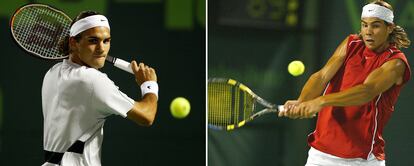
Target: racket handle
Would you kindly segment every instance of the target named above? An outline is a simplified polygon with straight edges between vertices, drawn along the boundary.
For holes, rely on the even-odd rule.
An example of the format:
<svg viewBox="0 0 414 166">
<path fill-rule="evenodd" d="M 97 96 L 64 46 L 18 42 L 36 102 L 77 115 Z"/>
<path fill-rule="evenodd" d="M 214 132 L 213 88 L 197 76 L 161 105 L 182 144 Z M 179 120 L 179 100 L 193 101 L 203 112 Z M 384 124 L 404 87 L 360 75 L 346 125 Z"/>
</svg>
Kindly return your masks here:
<svg viewBox="0 0 414 166">
<path fill-rule="evenodd" d="M 115 58 L 114 66 L 116 66 L 118 68 L 128 72 L 132 74 L 134 74 L 132 70 L 131 65 L 130 63 L 118 58 L 116 60 Z"/>
<path fill-rule="evenodd" d="M 133 74 L 134 74 L 132 70 L 131 65 L 130 63 L 121 59 L 109 56 L 107 56 L 107 61 L 111 62 L 116 67 L 120 69 L 130 73 Z"/>
</svg>

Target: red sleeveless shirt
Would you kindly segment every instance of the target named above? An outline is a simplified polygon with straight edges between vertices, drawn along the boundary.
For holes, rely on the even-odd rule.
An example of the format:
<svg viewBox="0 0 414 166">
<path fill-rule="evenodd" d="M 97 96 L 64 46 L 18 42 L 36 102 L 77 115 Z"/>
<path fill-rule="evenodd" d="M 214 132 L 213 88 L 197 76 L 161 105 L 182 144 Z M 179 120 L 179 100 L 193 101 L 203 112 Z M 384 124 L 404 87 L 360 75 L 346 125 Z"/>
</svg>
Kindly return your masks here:
<svg viewBox="0 0 414 166">
<path fill-rule="evenodd" d="M 394 106 L 396 102 L 402 87 L 409 79 L 411 74 L 408 62 L 404 54 L 394 46 L 392 45 L 381 53 L 376 53 L 365 47 L 364 42 L 355 35 L 350 35 L 348 39 L 346 57 L 342 66 L 328 84 L 324 94 L 336 93 L 363 83 L 367 76 L 374 70 L 382 65 L 386 62 L 393 59 L 401 59 L 406 65 L 403 84 L 397 85 L 394 85 L 370 101 L 360 106 L 335 107 L 331 106 L 325 107 L 319 112 L 315 131 L 309 135 L 308 140 L 309 145 L 323 152 L 342 158 L 362 158 L 367 159 L 372 152 L 378 160 L 385 160 L 385 154 L 384 150 L 385 142 L 382 136 L 383 129 L 394 110 Z"/>
</svg>

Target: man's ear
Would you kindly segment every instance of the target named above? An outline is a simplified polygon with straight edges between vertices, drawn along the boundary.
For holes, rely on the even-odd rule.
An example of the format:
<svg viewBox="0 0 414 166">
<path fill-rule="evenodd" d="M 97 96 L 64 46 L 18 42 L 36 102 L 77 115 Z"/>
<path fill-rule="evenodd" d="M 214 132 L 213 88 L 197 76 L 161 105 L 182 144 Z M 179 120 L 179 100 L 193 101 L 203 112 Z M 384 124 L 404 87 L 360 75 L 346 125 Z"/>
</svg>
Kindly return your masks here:
<svg viewBox="0 0 414 166">
<path fill-rule="evenodd" d="M 388 34 L 391 34 L 393 31 L 395 27 L 395 25 L 393 24 L 388 26 L 387 25 L 387 30 Z"/>
<path fill-rule="evenodd" d="M 70 51 L 74 51 L 77 50 L 77 45 L 78 43 L 74 37 L 69 37 L 69 49 Z"/>
</svg>

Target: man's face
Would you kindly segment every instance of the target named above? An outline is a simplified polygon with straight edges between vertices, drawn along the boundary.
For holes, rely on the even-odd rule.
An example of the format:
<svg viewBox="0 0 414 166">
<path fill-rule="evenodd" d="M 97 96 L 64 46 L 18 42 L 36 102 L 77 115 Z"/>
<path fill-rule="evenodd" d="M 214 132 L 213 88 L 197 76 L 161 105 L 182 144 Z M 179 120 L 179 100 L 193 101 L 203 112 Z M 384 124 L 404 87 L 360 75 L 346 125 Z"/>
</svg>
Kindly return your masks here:
<svg viewBox="0 0 414 166">
<path fill-rule="evenodd" d="M 110 30 L 106 27 L 95 27 L 82 32 L 80 42 L 72 42 L 74 46 L 73 51 L 75 55 L 79 56 L 79 57 L 83 64 L 96 69 L 102 68 L 104 66 L 105 60 L 110 48 L 110 39 L 111 41 Z"/>
<path fill-rule="evenodd" d="M 363 40 L 366 46 L 370 49 L 374 51 L 378 50 L 379 48 L 383 48 L 384 46 L 388 46 L 388 42 L 386 42 L 390 33 L 392 32 L 392 26 L 387 26 L 383 20 L 373 17 L 369 17 L 367 18 L 363 18 L 361 21 L 361 34 L 363 38 Z"/>
</svg>

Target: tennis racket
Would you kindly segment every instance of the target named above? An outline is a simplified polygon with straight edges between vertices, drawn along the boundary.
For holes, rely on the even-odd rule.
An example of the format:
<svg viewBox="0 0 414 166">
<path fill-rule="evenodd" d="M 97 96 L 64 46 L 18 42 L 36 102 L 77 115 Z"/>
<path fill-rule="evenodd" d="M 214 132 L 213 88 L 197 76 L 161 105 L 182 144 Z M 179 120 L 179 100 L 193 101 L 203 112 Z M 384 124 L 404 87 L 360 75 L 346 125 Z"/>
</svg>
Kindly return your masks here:
<svg viewBox="0 0 414 166">
<path fill-rule="evenodd" d="M 257 95 L 251 90 L 246 86 L 232 79 L 222 78 L 208 78 L 208 127 L 212 129 L 221 130 L 232 130 L 241 127 L 246 123 L 260 116 L 271 113 L 277 113 L 284 110 L 283 105 L 276 105 L 269 102 L 263 99 Z M 259 111 L 255 111 L 257 103 L 265 107 L 265 108 Z"/>
<path fill-rule="evenodd" d="M 70 25 L 72 21 L 65 13 L 48 5 L 40 4 L 27 4 L 17 9 L 11 18 L 10 25 L 11 34 L 17 45 L 30 55 L 43 59 L 50 60 L 61 60 L 69 57 L 61 53 L 60 53 L 58 46 L 59 41 L 69 35 Z M 118 58 L 107 56 L 106 60 L 118 68 L 133 74 L 130 63 Z"/>
</svg>

